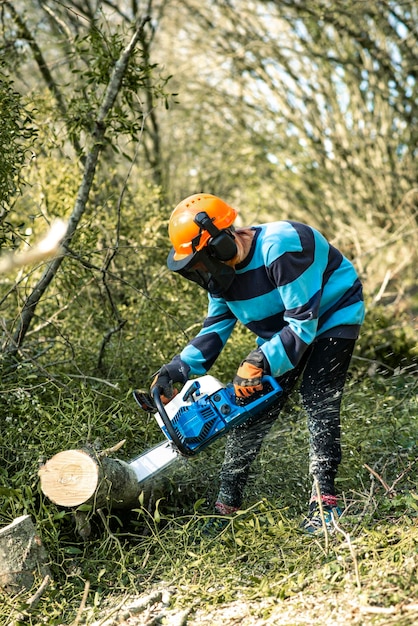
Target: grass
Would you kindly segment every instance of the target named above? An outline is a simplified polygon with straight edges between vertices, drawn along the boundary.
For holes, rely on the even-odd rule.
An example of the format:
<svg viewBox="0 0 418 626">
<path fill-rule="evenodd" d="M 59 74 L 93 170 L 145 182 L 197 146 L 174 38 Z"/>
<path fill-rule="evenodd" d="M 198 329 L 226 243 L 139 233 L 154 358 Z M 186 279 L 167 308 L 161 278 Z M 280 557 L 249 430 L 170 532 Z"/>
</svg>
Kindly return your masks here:
<svg viewBox="0 0 418 626">
<path fill-rule="evenodd" d="M 154 605 L 170 624 L 190 610 L 186 623 L 193 624 L 193 614 L 206 615 L 216 625 L 215 608 L 226 624 L 235 622 L 225 611 L 245 607 L 253 622 L 241 615 L 241 623 L 297 624 L 313 622 L 340 623 L 412 625 L 418 618 L 418 494 L 417 490 L 418 448 L 418 383 L 413 375 L 352 379 L 348 385 L 343 406 L 343 457 L 338 484 L 345 510 L 334 535 L 312 538 L 299 533 L 299 522 L 305 510 L 310 485 L 307 474 L 307 437 L 304 416 L 295 397 L 286 416 L 276 425 L 253 468 L 253 476 L 249 484 L 245 511 L 240 512 L 218 540 L 200 541 L 199 528 L 211 515 L 210 504 L 215 494 L 223 446 L 221 441 L 192 461 L 170 470 L 156 485 L 150 502 L 134 511 L 102 512 L 94 516 L 91 536 L 84 542 L 76 533 L 72 512 L 55 507 L 41 495 L 37 478 L 38 463 L 58 451 L 98 439 L 105 448 L 126 437 L 127 445 L 117 456 L 128 459 L 161 438 L 157 428 L 138 413 L 125 394 L 76 384 L 63 390 L 54 383 L 26 378 L 26 385 L 9 389 L 2 396 L 3 409 L 0 484 L 0 522 L 2 526 L 23 513 L 31 514 L 48 553 L 52 580 L 34 606 L 26 604 L 42 581 L 37 579 L 31 591 L 16 597 L 0 595 L 0 624 L 97 625 L 122 617 L 121 607 L 160 588 L 168 592 L 168 604 L 148 599 L 148 612 Z M 135 609 L 138 620 L 146 618 Z"/>
</svg>

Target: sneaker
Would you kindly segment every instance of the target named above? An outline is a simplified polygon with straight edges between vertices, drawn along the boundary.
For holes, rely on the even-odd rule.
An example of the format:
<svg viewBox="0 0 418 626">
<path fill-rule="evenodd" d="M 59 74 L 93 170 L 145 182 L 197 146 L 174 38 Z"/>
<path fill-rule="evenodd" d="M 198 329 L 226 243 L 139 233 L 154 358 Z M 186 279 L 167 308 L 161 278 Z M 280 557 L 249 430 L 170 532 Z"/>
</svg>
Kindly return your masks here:
<svg viewBox="0 0 418 626">
<path fill-rule="evenodd" d="M 342 513 L 341 509 L 337 506 L 334 507 L 323 505 L 323 518 L 322 517 L 320 509 L 316 501 L 311 507 L 308 515 L 301 525 L 301 530 L 306 533 L 311 534 L 323 534 L 323 519 L 326 527 L 328 533 L 331 533 L 335 531 L 335 527 L 333 523 L 333 519 L 338 519 Z"/>
</svg>

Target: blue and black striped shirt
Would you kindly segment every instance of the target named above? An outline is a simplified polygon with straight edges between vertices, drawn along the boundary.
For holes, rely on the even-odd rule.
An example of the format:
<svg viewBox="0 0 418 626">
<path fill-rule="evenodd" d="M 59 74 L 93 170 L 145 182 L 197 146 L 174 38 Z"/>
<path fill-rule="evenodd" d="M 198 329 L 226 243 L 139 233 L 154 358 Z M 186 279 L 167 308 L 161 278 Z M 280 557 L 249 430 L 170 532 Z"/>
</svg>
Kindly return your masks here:
<svg viewBox="0 0 418 626">
<path fill-rule="evenodd" d="M 236 276 L 231 286 L 220 298 L 209 295 L 208 314 L 198 335 L 187 344 L 180 355 L 181 359 L 190 366 L 190 374 L 203 375 L 209 370 L 225 345 L 238 320 L 257 336 L 257 343 L 261 348 L 269 364 L 272 375 L 279 376 L 296 366 L 307 347 L 318 337 L 356 338 L 364 318 L 364 306 L 361 283 L 352 264 L 315 229 L 307 225 L 291 221 L 280 221 L 252 227 L 255 233 L 250 252 L 243 262 L 235 267 Z"/>
</svg>

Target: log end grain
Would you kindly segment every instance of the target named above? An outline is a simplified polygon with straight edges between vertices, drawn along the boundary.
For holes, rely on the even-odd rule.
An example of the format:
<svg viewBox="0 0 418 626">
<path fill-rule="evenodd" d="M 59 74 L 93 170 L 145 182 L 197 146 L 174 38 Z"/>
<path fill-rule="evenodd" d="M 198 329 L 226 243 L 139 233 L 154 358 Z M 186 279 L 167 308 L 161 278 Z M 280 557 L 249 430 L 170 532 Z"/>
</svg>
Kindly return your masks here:
<svg viewBox="0 0 418 626">
<path fill-rule="evenodd" d="M 61 506 L 70 507 L 76 507 L 86 502 L 95 492 L 98 486 L 99 474 L 99 469 L 97 464 L 93 458 L 87 453 L 81 450 L 66 450 L 55 455 L 40 468 L 39 473 L 42 492 L 54 503 Z"/>
</svg>

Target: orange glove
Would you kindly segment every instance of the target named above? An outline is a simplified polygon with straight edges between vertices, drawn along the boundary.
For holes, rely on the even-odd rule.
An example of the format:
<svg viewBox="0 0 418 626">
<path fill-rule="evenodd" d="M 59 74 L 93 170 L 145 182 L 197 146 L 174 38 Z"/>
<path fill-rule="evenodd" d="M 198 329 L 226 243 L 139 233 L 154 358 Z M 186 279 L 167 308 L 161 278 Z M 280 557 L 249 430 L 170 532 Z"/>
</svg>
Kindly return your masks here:
<svg viewBox="0 0 418 626">
<path fill-rule="evenodd" d="M 234 378 L 233 382 L 235 394 L 237 399 L 247 399 L 256 392 L 263 390 L 262 378 L 265 373 L 268 366 L 265 358 L 261 350 L 253 350 L 240 365 Z"/>
</svg>

